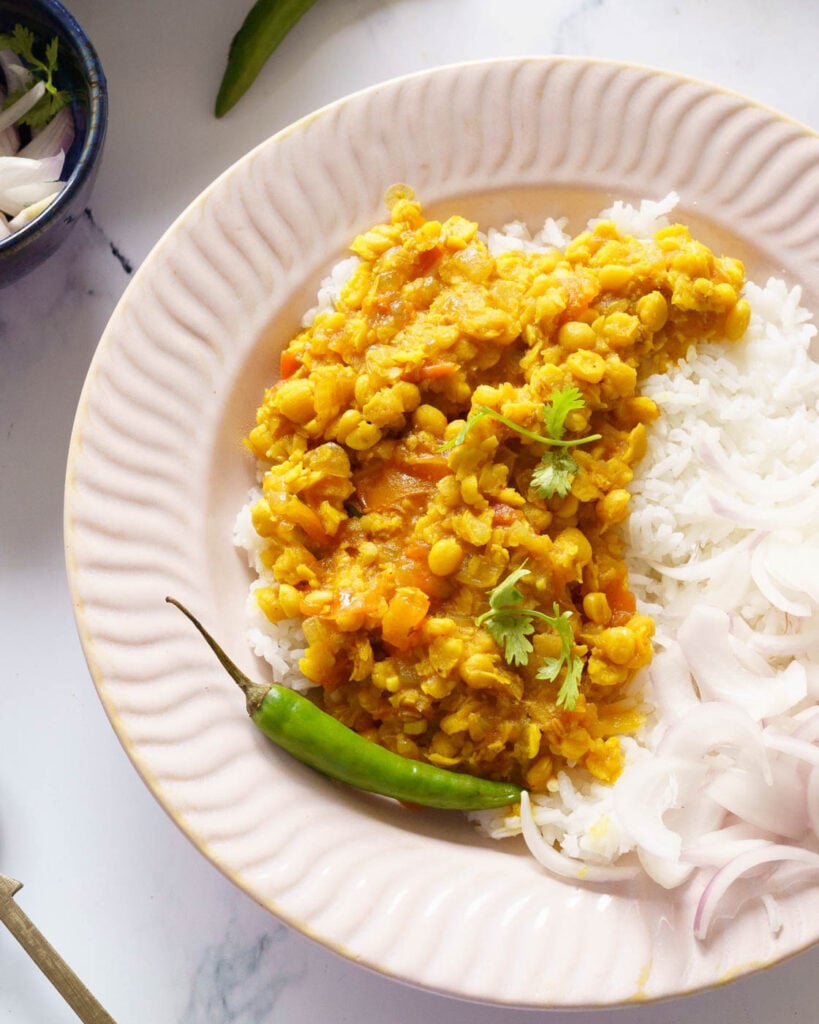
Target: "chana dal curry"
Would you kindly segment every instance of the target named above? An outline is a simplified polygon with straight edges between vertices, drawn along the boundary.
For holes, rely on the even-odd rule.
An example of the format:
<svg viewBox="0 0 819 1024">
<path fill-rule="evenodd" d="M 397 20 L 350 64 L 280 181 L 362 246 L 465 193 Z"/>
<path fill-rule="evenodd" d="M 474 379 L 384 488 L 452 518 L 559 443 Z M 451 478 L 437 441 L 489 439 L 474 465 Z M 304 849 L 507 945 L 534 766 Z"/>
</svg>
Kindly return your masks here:
<svg viewBox="0 0 819 1024">
<path fill-rule="evenodd" d="M 262 466 L 262 494 L 251 510 L 270 584 L 253 591 L 269 621 L 301 620 L 307 644 L 299 668 L 319 688 L 321 707 L 363 736 L 406 757 L 490 779 L 512 781 L 538 794 L 566 764 L 583 766 L 596 779 L 611 784 L 623 769 L 620 737 L 638 731 L 646 716 L 634 674 L 651 660 L 653 620 L 637 611 L 629 584 L 620 529 L 629 513 L 629 484 L 659 406 L 640 394 L 640 379 L 680 357 L 695 340 L 742 337 L 751 311 L 740 295 L 745 273 L 739 260 L 716 256 L 679 224 L 661 229 L 647 242 L 623 235 L 605 219 L 573 239 L 565 250 L 490 252 L 475 223 L 458 216 L 429 221 L 408 187 L 396 187 L 388 193 L 389 220 L 356 237 L 351 248 L 360 261 L 335 302 L 287 345 L 281 357 L 281 379 L 267 390 L 247 444 Z"/>
</svg>

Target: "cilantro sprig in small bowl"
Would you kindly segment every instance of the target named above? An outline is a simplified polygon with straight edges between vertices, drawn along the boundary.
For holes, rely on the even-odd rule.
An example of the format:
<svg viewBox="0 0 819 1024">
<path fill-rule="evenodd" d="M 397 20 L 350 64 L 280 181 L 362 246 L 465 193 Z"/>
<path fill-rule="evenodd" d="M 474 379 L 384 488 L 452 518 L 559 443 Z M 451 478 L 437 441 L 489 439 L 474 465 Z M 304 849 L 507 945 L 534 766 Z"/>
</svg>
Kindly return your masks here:
<svg viewBox="0 0 819 1024">
<path fill-rule="evenodd" d="M 4 213 L 0 228 L 0 287 L 16 281 L 54 253 L 86 207 L 103 148 L 107 118 L 107 93 L 104 73 L 95 50 L 81 27 L 59 0 L 0 0 L 0 175 L 6 206 L 19 213 Z"/>
</svg>

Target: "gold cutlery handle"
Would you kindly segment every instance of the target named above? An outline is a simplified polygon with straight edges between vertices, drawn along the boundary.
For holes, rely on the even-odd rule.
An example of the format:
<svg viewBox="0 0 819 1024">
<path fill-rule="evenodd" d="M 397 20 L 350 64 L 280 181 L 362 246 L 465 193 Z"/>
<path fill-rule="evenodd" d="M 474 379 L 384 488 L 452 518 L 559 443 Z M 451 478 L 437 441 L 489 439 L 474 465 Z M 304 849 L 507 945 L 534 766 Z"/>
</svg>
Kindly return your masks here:
<svg viewBox="0 0 819 1024">
<path fill-rule="evenodd" d="M 0 874 L 0 919 L 8 928 L 23 948 L 74 1011 L 84 1024 L 117 1024 L 16 903 L 12 896 L 22 887 L 21 883 Z"/>
</svg>

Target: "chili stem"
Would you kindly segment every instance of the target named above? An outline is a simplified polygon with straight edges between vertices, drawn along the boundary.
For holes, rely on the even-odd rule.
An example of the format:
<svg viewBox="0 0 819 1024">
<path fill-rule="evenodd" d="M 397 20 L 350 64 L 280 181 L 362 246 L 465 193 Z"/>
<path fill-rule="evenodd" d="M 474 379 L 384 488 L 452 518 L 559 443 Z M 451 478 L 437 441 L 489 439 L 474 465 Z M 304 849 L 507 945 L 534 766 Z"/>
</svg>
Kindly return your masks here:
<svg viewBox="0 0 819 1024">
<path fill-rule="evenodd" d="M 255 683 L 242 673 L 221 647 L 202 626 L 199 622 L 182 604 L 172 597 L 167 596 L 165 600 L 177 608 L 189 619 L 204 638 L 224 668 L 241 689 L 245 696 L 248 713 L 251 717 L 259 710 L 271 687 Z"/>
</svg>

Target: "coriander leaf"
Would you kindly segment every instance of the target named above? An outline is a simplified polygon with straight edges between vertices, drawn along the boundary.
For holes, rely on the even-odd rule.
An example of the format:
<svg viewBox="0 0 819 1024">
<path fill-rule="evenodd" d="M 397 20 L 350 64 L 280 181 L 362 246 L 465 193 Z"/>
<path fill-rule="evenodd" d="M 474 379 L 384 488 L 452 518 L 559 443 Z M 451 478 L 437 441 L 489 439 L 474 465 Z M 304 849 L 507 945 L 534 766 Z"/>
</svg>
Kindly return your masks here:
<svg viewBox="0 0 819 1024">
<path fill-rule="evenodd" d="M 484 623 L 486 630 L 504 651 L 505 660 L 511 665 L 526 665 L 533 646 L 527 637 L 534 632 L 534 625 L 530 617 L 522 610 L 516 611 L 490 612 Z"/>
<path fill-rule="evenodd" d="M 46 50 L 46 59 L 49 71 L 52 72 L 56 70 L 58 57 L 59 41 L 55 35 L 47 45 Z"/>
<path fill-rule="evenodd" d="M 34 34 L 31 30 L 18 23 L 14 26 L 11 37 L 6 36 L 2 38 L 8 41 L 4 47 L 11 50 L 28 61 L 39 65 L 41 63 L 34 57 L 33 48 L 35 39 Z"/>
<path fill-rule="evenodd" d="M 583 662 L 573 655 L 567 663 L 565 677 L 558 694 L 556 702 L 557 706 L 571 710 L 575 708 L 579 694 L 579 684 L 582 673 Z"/>
<path fill-rule="evenodd" d="M 567 660 L 561 656 L 556 658 L 547 658 L 537 674 L 537 678 L 554 681 L 565 666 L 565 675 L 556 699 L 556 705 L 571 710 L 575 708 L 579 694 L 579 684 L 582 673 L 583 661 L 579 658 L 573 655 Z"/>
<path fill-rule="evenodd" d="M 489 603 L 491 609 L 498 610 L 509 606 L 522 604 L 525 596 L 516 588 L 515 584 L 524 577 L 530 574 L 530 570 L 526 568 L 524 563 L 511 573 L 489 593 Z"/>
<path fill-rule="evenodd" d="M 560 497 L 566 497 L 570 491 L 572 477 L 578 472 L 578 466 L 572 455 L 565 448 L 545 453 L 540 464 L 532 473 L 531 484 L 538 496 L 545 498 L 551 498 L 556 494 Z"/>
<path fill-rule="evenodd" d="M 70 95 L 58 89 L 53 82 L 53 76 L 57 68 L 59 41 L 55 35 L 45 47 L 46 63 L 39 59 L 34 52 L 35 37 L 33 32 L 20 24 L 16 24 L 11 34 L 0 35 L 0 49 L 10 50 L 25 61 L 29 70 L 44 84 L 49 96 L 44 98 L 19 122 L 35 129 L 46 123 L 57 111 L 70 102 Z"/>
<path fill-rule="evenodd" d="M 449 451 L 463 443 L 471 428 L 484 417 L 493 415 L 492 410 L 485 407 L 479 407 L 479 411 L 468 418 L 456 436 L 441 446 L 436 450 L 440 453 Z"/>
<path fill-rule="evenodd" d="M 570 621 L 572 611 L 560 612 L 558 604 L 554 602 L 552 615 L 524 607 L 522 594 L 514 584 L 530 572 L 523 564 L 489 592 L 490 609 L 476 619 L 476 624 L 484 627 L 504 652 L 505 659 L 509 665 L 526 665 L 534 647 L 528 638 L 534 633 L 534 618 L 542 619 L 555 631 L 561 642 L 561 651 L 558 657 L 547 657 L 536 674 L 536 678 L 554 682 L 561 671 L 565 669 L 564 679 L 557 697 L 556 705 L 572 710 L 576 704 L 584 661 L 573 653 L 574 635 Z"/>
<path fill-rule="evenodd" d="M 601 434 L 592 434 L 580 438 L 564 439 L 566 419 L 570 412 L 583 408 L 585 401 L 579 389 L 573 386 L 553 391 L 550 402 L 543 405 L 542 415 L 549 436 L 545 437 L 531 431 L 493 409 L 482 405 L 468 418 L 455 437 L 441 446 L 437 452 L 448 452 L 464 442 L 471 427 L 485 416 L 494 419 L 528 439 L 544 445 L 547 449 L 532 474 L 531 485 L 539 497 L 548 499 L 556 494 L 561 498 L 569 495 L 572 479 L 579 466 L 567 449 L 601 439 Z M 522 608 L 523 596 L 513 585 L 529 571 L 522 566 L 491 591 L 489 598 L 490 609 L 476 619 L 478 626 L 486 624 L 500 611 L 520 616 L 550 618 L 539 613 Z M 533 630 L 522 631 L 507 620 L 502 630 L 499 625 L 487 626 L 499 644 L 503 643 L 508 662 L 518 664 L 526 664 L 532 648 L 526 638 Z"/>
<path fill-rule="evenodd" d="M 564 662 L 561 655 L 556 657 L 546 657 L 535 675 L 537 679 L 545 680 L 551 682 L 557 678 L 563 666 Z"/>
<path fill-rule="evenodd" d="M 18 120 L 18 124 L 27 126 L 33 129 L 42 127 L 50 121 L 57 112 L 71 102 L 71 97 L 69 93 L 64 91 L 59 91 L 54 94 L 47 94 L 26 114 Z"/>
<path fill-rule="evenodd" d="M 554 601 L 553 606 L 553 627 L 562 641 L 564 652 L 570 652 L 574 642 L 574 635 L 570 621 L 572 614 L 571 610 L 560 613 L 558 604 Z"/>
<path fill-rule="evenodd" d="M 558 391 L 554 391 L 549 402 L 543 406 L 543 418 L 550 440 L 560 440 L 565 432 L 565 421 L 570 412 L 584 408 L 585 402 L 582 394 L 577 387 L 571 386 Z"/>
<path fill-rule="evenodd" d="M 553 434 L 547 437 L 531 431 L 493 409 L 482 405 L 477 407 L 477 411 L 469 417 L 457 435 L 439 448 L 437 452 L 446 452 L 463 443 L 472 426 L 485 417 L 494 419 L 526 438 L 549 447 L 566 448 L 584 444 L 600 439 L 600 433 L 572 439 L 563 439 L 562 435 L 565 429 L 563 422 L 570 411 L 583 407 L 584 402 L 577 388 L 568 388 L 553 392 L 553 400 L 557 401 L 557 409 L 552 405 L 544 405 L 543 417 Z"/>
<path fill-rule="evenodd" d="M 445 452 L 463 443 L 470 429 L 483 418 L 489 417 L 505 425 L 522 436 L 541 444 L 548 445 L 563 445 L 581 443 L 585 440 L 567 442 L 556 439 L 551 439 L 531 431 L 487 406 L 479 405 L 475 413 L 471 415 L 456 436 L 438 449 L 439 452 Z"/>
<path fill-rule="evenodd" d="M 522 606 L 524 595 L 516 588 L 516 583 L 530 572 L 524 563 L 489 592 L 489 610 L 476 619 L 476 625 L 485 627 L 494 640 L 503 648 L 506 661 L 512 665 L 525 665 L 533 648 L 527 637 L 534 632 L 532 614 Z"/>
<path fill-rule="evenodd" d="M 561 651 L 559 656 L 546 658 L 543 665 L 537 672 L 537 678 L 554 682 L 565 666 L 565 676 L 556 700 L 558 706 L 571 710 L 575 707 L 579 693 L 579 684 L 582 673 L 583 661 L 573 653 L 574 637 L 570 622 L 572 613 L 568 611 L 561 614 L 556 602 L 553 606 L 554 616 L 546 617 L 561 640 Z"/>
</svg>

